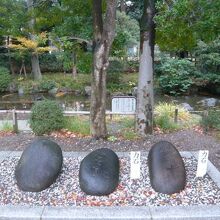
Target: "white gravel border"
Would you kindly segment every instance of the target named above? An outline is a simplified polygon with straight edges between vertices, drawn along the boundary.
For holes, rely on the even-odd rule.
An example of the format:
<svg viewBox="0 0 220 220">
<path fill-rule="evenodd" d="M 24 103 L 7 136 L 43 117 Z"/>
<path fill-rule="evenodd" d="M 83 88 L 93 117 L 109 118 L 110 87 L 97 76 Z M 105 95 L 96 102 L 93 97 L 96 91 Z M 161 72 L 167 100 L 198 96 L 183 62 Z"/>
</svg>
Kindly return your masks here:
<svg viewBox="0 0 220 220">
<path fill-rule="evenodd" d="M 8 205 L 0 206 L 0 220 L 97 220 L 101 219 L 106 220 L 131 220 L 135 219 L 144 220 L 187 220 L 191 219 L 196 220 L 220 220 L 220 203 L 215 205 L 187 206 L 186 207 L 182 206 L 170 207 L 172 206 L 158 207 L 151 207 L 153 206 L 145 207 L 65 207 L 67 208 L 59 207 L 43 207 L 14 206 Z M 220 173 L 209 160 L 208 167 L 208 173 L 209 175 L 217 185 L 220 189 Z M 0 154 L 0 162 L 9 156 L 20 156 L 22 152 L 6 151 L 2 151 Z M 88 152 L 64 152 L 64 157 L 73 157 L 84 156 L 88 154 Z M 197 159 L 197 152 L 181 152 L 181 155 L 185 157 L 189 157 L 193 156 Z M 129 156 L 128 152 L 124 153 L 120 153 L 119 151 L 118 156 Z M 143 152 L 141 153 L 147 154 L 147 152 Z"/>
</svg>

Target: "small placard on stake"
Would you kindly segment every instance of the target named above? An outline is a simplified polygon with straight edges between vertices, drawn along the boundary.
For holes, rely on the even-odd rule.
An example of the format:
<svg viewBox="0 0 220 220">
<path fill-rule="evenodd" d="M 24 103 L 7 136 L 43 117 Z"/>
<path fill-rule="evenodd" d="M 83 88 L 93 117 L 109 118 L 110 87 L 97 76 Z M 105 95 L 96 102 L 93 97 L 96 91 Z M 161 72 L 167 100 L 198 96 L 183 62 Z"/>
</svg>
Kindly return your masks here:
<svg viewBox="0 0 220 220">
<path fill-rule="evenodd" d="M 202 177 L 206 174 L 207 170 L 208 160 L 209 151 L 207 150 L 200 150 L 199 153 L 198 157 L 198 161 L 197 170 L 196 177 Z"/>
<path fill-rule="evenodd" d="M 130 153 L 130 178 L 133 179 L 140 179 L 140 175 L 141 161 L 141 152 L 139 151 L 133 151 L 131 152 Z"/>
</svg>

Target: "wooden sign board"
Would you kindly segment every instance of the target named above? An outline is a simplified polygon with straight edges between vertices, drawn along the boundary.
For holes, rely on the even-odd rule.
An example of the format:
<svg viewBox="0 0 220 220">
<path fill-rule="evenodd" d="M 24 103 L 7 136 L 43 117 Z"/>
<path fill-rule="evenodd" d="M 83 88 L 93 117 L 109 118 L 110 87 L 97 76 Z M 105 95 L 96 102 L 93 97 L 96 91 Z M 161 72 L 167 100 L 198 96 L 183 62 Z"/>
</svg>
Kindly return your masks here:
<svg viewBox="0 0 220 220">
<path fill-rule="evenodd" d="M 134 113 L 136 110 L 136 97 L 132 96 L 116 96 L 112 98 L 112 112 L 121 112 Z"/>
</svg>

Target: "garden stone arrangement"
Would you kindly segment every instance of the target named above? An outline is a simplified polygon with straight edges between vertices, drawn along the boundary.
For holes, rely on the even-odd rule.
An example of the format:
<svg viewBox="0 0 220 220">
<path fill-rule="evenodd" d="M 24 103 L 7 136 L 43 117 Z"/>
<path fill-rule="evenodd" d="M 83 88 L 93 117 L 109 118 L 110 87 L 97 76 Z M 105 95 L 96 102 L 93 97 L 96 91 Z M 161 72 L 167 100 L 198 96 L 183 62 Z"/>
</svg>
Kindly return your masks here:
<svg viewBox="0 0 220 220">
<path fill-rule="evenodd" d="M 40 139 L 35 141 L 29 146 L 25 149 L 16 167 L 15 173 L 15 177 L 19 188 L 24 191 L 34 192 L 38 192 L 43 190 L 49 187 L 57 178 L 61 170 L 63 161 L 63 157 L 61 149 L 55 142 L 45 139 Z"/>
<path fill-rule="evenodd" d="M 104 148 L 94 151 L 86 155 L 78 154 L 74 156 L 70 153 L 65 153 L 62 166 L 62 152 L 57 144 L 46 139 L 40 139 L 28 146 L 19 159 L 18 153 L 7 157 L 0 161 L 0 209 L 5 206 L 12 205 L 16 207 L 26 206 L 34 208 L 39 207 L 72 207 L 83 207 L 82 212 L 86 210 L 86 207 L 128 207 L 128 211 L 132 207 L 148 207 L 196 207 L 200 205 L 211 205 L 220 204 L 220 189 L 207 174 L 204 178 L 196 178 L 195 173 L 196 173 L 197 159 L 191 154 L 181 157 L 179 153 L 171 143 L 167 142 L 160 142 L 154 145 L 149 153 L 142 152 L 141 157 L 141 174 L 140 179 L 130 179 L 130 170 L 131 166 L 128 153 L 114 153 L 111 149 Z M 28 190 L 20 185 L 17 177 L 19 164 L 24 164 L 27 162 L 24 158 L 29 154 L 25 152 L 35 152 L 33 155 L 40 157 L 40 153 L 35 149 L 35 145 L 41 147 L 49 155 L 59 158 L 56 168 L 49 171 L 48 173 L 56 173 L 51 180 L 43 186 L 34 190 L 29 186 Z M 164 183 L 158 188 L 158 178 Z M 48 164 L 42 162 L 42 166 L 47 166 Z M 31 173 L 32 179 L 34 171 L 32 169 Z M 168 163 L 169 159 L 172 163 Z M 39 177 L 38 181 L 42 181 Z M 123 219 L 122 217 L 115 219 Z"/>
<path fill-rule="evenodd" d="M 150 180 L 151 184 L 155 191 L 166 194 L 171 194 L 178 193 L 184 189 L 186 184 L 186 175 L 184 163 L 181 156 L 176 148 L 170 143 L 166 141 L 162 141 L 152 146 L 152 147 L 149 153 L 148 158 L 148 163 L 150 176 Z"/>
<path fill-rule="evenodd" d="M 119 161 L 118 156 L 111 150 L 106 148 L 102 148 L 92 152 L 83 159 L 80 165 L 79 176 L 79 181 L 81 189 L 87 194 L 89 195 L 93 195 L 100 196 L 107 195 L 111 193 L 115 190 L 118 185 L 119 179 Z"/>
</svg>

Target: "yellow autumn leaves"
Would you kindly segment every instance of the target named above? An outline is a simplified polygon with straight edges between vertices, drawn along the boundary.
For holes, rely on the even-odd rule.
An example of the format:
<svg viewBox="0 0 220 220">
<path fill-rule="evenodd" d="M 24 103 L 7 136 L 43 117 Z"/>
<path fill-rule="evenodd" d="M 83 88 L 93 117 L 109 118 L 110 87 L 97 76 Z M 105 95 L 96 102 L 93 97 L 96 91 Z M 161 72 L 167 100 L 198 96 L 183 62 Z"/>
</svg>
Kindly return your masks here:
<svg viewBox="0 0 220 220">
<path fill-rule="evenodd" d="M 16 43 L 11 43 L 7 46 L 9 46 L 9 48 L 22 51 L 27 51 L 39 53 L 42 53 L 54 50 L 54 47 L 44 46 L 41 45 L 45 45 L 48 39 L 47 34 L 44 32 L 38 35 L 34 35 L 31 39 L 24 37 L 16 37 Z"/>
</svg>

